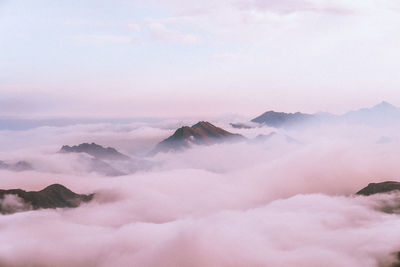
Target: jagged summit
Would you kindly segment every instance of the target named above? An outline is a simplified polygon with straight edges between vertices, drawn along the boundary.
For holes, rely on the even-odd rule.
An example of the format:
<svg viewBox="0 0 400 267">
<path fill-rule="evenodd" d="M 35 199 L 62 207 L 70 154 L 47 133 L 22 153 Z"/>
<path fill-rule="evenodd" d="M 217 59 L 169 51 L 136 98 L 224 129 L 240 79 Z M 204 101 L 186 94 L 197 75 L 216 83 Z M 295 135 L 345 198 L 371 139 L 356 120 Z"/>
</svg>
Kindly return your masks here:
<svg viewBox="0 0 400 267">
<path fill-rule="evenodd" d="M 231 133 L 221 128 L 217 127 L 210 123 L 205 121 L 201 121 L 191 126 L 184 126 L 176 130 L 174 134 L 166 139 L 159 143 L 156 147 L 150 154 L 153 155 L 159 152 L 164 152 L 180 150 L 184 148 L 190 147 L 191 144 L 204 145 L 209 145 L 229 141 L 236 141 L 244 139 L 243 135 Z"/>
<path fill-rule="evenodd" d="M 199 122 L 192 126 L 192 128 L 201 127 L 212 127 L 216 128 L 215 126 L 210 123 L 206 121 L 199 121 Z"/>
<path fill-rule="evenodd" d="M 131 158 L 119 152 L 114 148 L 110 147 L 104 147 L 95 143 L 81 143 L 83 144 L 72 146 L 65 145 L 61 148 L 60 152 L 65 153 L 86 153 L 98 159 L 115 160 L 128 160 Z"/>
<path fill-rule="evenodd" d="M 201 121 L 191 127 L 196 133 L 206 137 L 214 137 L 218 138 L 221 137 L 225 137 L 235 135 L 221 128 L 217 127 L 210 123 L 205 121 Z"/>
</svg>

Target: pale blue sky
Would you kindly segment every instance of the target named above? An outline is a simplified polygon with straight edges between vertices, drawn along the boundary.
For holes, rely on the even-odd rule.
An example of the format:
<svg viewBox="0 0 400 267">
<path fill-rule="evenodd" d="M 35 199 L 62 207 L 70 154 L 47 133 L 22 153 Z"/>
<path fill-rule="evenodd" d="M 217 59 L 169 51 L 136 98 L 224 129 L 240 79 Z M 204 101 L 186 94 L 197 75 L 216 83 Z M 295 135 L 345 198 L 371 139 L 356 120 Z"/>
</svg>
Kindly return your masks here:
<svg viewBox="0 0 400 267">
<path fill-rule="evenodd" d="M 384 99 L 400 106 L 399 74 L 400 48 L 400 4 L 395 0 L 254 0 L 188 1 L 168 0 L 158 1 L 120 0 L 110 1 L 0 0 L 0 115 L 97 116 L 200 116 L 219 115 L 229 113 L 255 115 L 268 109 L 311 112 L 320 111 L 342 112 L 349 109 L 372 105 Z"/>
</svg>

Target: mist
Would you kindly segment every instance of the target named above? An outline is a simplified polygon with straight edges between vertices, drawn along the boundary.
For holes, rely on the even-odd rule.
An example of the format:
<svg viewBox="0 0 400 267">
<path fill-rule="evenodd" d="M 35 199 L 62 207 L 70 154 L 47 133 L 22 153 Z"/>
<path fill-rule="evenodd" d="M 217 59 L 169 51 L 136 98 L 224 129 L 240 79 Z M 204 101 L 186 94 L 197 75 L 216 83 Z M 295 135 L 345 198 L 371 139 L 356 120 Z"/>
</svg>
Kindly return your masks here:
<svg viewBox="0 0 400 267">
<path fill-rule="evenodd" d="M 227 121 L 213 122 L 218 126 L 243 135 L 251 140 L 260 134 L 277 133 L 267 140 L 255 142 L 224 143 L 206 146 L 194 145 L 184 151 L 159 153 L 152 157 L 146 155 L 156 144 L 170 135 L 185 121 L 169 121 L 122 124 L 86 124 L 57 127 L 42 127 L 19 131 L 0 131 L 3 149 L 0 160 L 11 163 L 22 160 L 29 162 L 34 170 L 20 171 L 0 170 L 1 189 L 40 190 L 53 183 L 59 183 L 78 193 L 86 194 L 95 193 L 95 199 L 76 208 L 31 210 L 0 216 L 0 266 L 292 266 L 391 266 L 400 248 L 400 218 L 395 208 L 392 213 L 382 212 L 399 198 L 398 194 L 379 195 L 367 197 L 354 195 L 369 183 L 398 179 L 400 168 L 397 155 L 400 148 L 399 127 L 391 125 L 376 127 L 353 124 L 328 124 L 300 130 L 274 129 L 266 126 L 248 129 L 232 129 Z M 75 145 L 83 142 L 93 142 L 113 147 L 131 157 L 135 165 L 145 162 L 151 166 L 123 175 L 110 177 L 87 168 L 92 157 L 83 153 L 73 154 L 58 153 L 62 145 Z M 7 196 L 0 204 L 11 209 L 29 209 L 20 200 Z M 124 165 L 109 163 L 120 170 Z M 289 143 L 287 136 L 298 141 Z"/>
</svg>

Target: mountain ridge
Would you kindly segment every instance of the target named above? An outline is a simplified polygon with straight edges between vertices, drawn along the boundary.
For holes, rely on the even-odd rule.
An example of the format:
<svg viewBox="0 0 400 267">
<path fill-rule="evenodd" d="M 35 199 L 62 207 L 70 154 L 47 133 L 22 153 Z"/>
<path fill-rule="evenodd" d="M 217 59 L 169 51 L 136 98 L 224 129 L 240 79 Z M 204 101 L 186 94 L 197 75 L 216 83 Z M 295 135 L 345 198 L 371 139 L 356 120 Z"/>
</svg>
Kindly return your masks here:
<svg viewBox="0 0 400 267">
<path fill-rule="evenodd" d="M 59 152 L 62 153 L 86 153 L 98 159 L 115 160 L 128 160 L 131 158 L 130 157 L 121 153 L 114 148 L 112 147 L 104 147 L 93 142 L 91 143 L 82 143 L 78 145 L 70 146 L 66 145 L 62 146 L 62 147 Z"/>
<path fill-rule="evenodd" d="M 337 115 L 326 112 L 321 112 L 310 114 L 298 112 L 292 113 L 278 112 L 270 110 L 252 119 L 251 122 L 257 123 L 261 125 L 266 125 L 270 127 L 281 128 L 287 128 L 303 126 L 319 125 L 324 122 L 347 123 L 352 123 L 376 125 L 383 125 L 386 121 L 387 123 L 394 122 L 400 122 L 400 109 L 386 101 L 383 101 L 378 104 L 368 108 L 362 108 L 347 112 L 341 115 Z"/>
</svg>

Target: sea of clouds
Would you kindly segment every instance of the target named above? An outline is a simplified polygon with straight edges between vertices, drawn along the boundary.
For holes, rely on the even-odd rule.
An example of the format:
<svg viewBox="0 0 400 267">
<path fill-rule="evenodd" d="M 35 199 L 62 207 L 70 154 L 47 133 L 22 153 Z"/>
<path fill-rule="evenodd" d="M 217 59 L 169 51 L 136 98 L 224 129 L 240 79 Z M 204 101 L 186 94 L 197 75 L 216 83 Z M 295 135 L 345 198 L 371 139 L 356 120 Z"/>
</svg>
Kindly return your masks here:
<svg viewBox="0 0 400 267">
<path fill-rule="evenodd" d="M 389 205 L 396 206 L 399 195 L 393 194 L 355 197 L 355 193 L 370 183 L 398 179 L 399 173 L 400 127 L 391 125 L 378 127 L 362 125 L 321 125 L 306 129 L 280 130 L 264 127 L 248 129 L 232 129 L 227 121 L 214 121 L 215 125 L 250 138 L 273 132 L 278 133 L 264 142 L 245 142 L 207 146 L 196 146 L 182 152 L 157 154 L 154 158 L 145 156 L 159 142 L 172 134 L 177 127 L 196 122 L 168 120 L 149 123 L 101 124 L 76 125 L 60 127 L 42 127 L 20 131 L 0 130 L 0 160 L 11 162 L 24 160 L 32 164 L 34 170 L 19 172 L 0 170 L 0 189 L 20 188 L 26 190 L 40 190 L 53 183 L 60 183 L 77 193 L 85 194 L 96 193 L 94 200 L 74 209 L 57 209 L 33 210 L 0 216 L 0 266 L 353 266 L 390 266 L 396 259 L 396 255 L 400 250 L 400 217 L 395 208 L 392 213 L 381 212 Z M 153 166 L 127 175 L 111 177 L 92 172 L 85 167 L 87 155 L 57 153 L 62 145 L 76 145 L 83 142 L 93 142 L 106 146 L 111 146 L 137 160 L 145 160 Z M 14 198 L 0 200 L 0 205 L 21 208 L 25 204 Z M 288 142 L 288 137 L 294 138 L 297 142 Z"/>
</svg>

